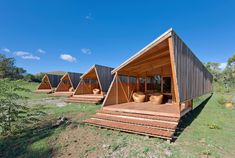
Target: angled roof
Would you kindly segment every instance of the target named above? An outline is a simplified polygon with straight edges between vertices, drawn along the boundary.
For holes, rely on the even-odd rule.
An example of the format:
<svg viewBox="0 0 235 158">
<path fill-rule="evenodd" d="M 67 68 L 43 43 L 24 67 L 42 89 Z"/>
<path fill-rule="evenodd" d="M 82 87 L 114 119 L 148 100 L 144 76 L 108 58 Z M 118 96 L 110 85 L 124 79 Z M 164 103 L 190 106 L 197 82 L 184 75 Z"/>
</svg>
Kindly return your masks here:
<svg viewBox="0 0 235 158">
<path fill-rule="evenodd" d="M 60 81 L 60 79 L 64 76 L 62 75 L 48 74 L 44 74 L 48 76 L 50 83 L 53 88 L 57 87 Z"/>
<path fill-rule="evenodd" d="M 115 68 L 113 68 L 106 66 L 98 65 L 96 64 L 94 65 L 85 73 L 80 77 L 83 79 L 90 75 L 90 73 L 96 73 L 93 75 L 96 75 L 102 91 L 107 92 L 110 85 L 113 79 L 113 74 L 112 76 L 111 71 Z"/>
<path fill-rule="evenodd" d="M 169 30 L 168 30 L 164 33 L 149 44 L 135 54 L 125 61 L 120 65 L 113 70 L 112 73 L 115 73 L 116 72 L 131 62 L 143 54 L 147 51 L 161 42 L 165 39 L 171 36 L 171 34 L 173 30 L 171 27 Z"/>
<path fill-rule="evenodd" d="M 112 71 L 112 75 L 117 72 L 123 73 L 121 71 L 125 69 L 125 67 L 133 63 L 145 55 L 150 52 L 155 53 L 153 49 L 162 44 L 167 43 L 170 52 L 172 58 L 170 61 L 173 66 L 172 68 L 175 73 L 176 83 L 179 88 L 178 88 L 179 98 L 180 102 L 187 100 L 193 99 L 211 91 L 211 85 L 213 76 L 211 74 L 205 67 L 204 65 L 184 42 L 175 32 L 172 28 L 171 28 L 138 52 L 124 62 L 119 66 Z M 187 93 L 186 91 L 187 88 Z"/>
<path fill-rule="evenodd" d="M 82 73 L 69 72 L 65 73 L 68 74 L 70 79 L 72 83 L 72 85 L 75 89 L 76 88 L 81 79 L 80 78 L 82 75 Z"/>
</svg>

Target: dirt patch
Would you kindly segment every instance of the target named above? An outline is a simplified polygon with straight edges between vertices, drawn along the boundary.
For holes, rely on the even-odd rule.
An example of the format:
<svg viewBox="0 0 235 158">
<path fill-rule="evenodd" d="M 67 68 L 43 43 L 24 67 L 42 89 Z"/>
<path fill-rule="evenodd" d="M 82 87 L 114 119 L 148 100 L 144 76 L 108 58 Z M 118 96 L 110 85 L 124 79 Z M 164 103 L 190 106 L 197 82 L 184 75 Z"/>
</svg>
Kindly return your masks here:
<svg viewBox="0 0 235 158">
<path fill-rule="evenodd" d="M 47 97 L 49 98 L 38 99 L 34 99 L 28 100 L 28 105 L 32 106 L 39 105 L 54 105 L 60 107 L 66 106 L 68 104 L 63 101 L 67 98 L 63 97 Z"/>
<path fill-rule="evenodd" d="M 58 135 L 56 145 L 59 146 L 59 150 L 58 150 L 54 153 L 53 154 L 54 157 L 59 157 L 57 158 L 64 157 L 69 157 L 73 158 L 82 157 L 97 157 L 97 155 L 99 155 L 103 153 L 102 148 L 100 145 L 103 141 L 101 136 L 96 131 L 92 130 L 90 130 L 90 127 L 83 127 L 79 126 L 75 128 L 71 125 L 65 131 Z"/>
<path fill-rule="evenodd" d="M 52 155 L 59 158 L 66 157 L 76 158 L 81 157 L 93 158 L 100 157 L 98 158 L 105 157 L 113 158 L 120 157 L 164 157 L 171 156 L 172 152 L 169 144 L 168 144 L 162 140 L 155 138 L 151 138 L 143 136 L 121 132 L 90 126 L 82 123 L 81 118 L 85 117 L 87 113 L 80 113 L 75 115 L 70 113 L 72 119 L 72 123 L 53 140 L 51 141 L 51 145 L 55 147 Z"/>
</svg>

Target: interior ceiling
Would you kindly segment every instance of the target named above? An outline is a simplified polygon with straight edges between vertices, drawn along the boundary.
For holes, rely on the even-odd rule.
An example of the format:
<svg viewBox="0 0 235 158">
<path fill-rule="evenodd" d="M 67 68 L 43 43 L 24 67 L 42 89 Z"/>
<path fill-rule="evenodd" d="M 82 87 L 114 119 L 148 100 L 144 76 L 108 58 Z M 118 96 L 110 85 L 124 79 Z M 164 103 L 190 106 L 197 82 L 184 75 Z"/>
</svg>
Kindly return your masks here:
<svg viewBox="0 0 235 158">
<path fill-rule="evenodd" d="M 97 77 L 96 73 L 95 68 L 93 68 L 88 72 L 86 72 L 88 73 L 84 75 L 83 79 L 92 79 L 96 80 L 97 78 Z"/>
<path fill-rule="evenodd" d="M 139 76 L 146 76 L 146 75 L 150 76 L 155 74 L 161 72 L 161 67 L 168 65 L 170 65 L 170 61 L 169 50 L 168 40 L 166 39 L 157 45 L 152 48 L 148 50 L 143 54 L 132 61 L 118 71 L 118 73 L 122 75 Z"/>
</svg>

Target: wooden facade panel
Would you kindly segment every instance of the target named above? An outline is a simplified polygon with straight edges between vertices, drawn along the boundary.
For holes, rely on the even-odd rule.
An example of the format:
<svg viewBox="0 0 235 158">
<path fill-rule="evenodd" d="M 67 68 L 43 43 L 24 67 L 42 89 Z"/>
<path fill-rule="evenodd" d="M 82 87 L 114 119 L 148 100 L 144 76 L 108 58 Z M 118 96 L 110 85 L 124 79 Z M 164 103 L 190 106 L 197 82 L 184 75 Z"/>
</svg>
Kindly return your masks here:
<svg viewBox="0 0 235 158">
<path fill-rule="evenodd" d="M 39 86 L 38 85 L 38 89 L 48 89 L 55 88 L 57 87 L 59 83 L 61 78 L 63 77 L 62 75 L 46 74 L 45 73 L 44 77 L 43 77 L 41 82 Z"/>
<path fill-rule="evenodd" d="M 82 80 L 81 81 L 78 86 L 76 90 L 75 91 L 74 95 L 87 94 L 91 94 L 93 93 L 93 89 L 97 88 L 100 89 L 98 82 L 94 83 L 87 83 Z"/>
<path fill-rule="evenodd" d="M 64 76 L 60 75 L 48 74 L 45 74 L 48 76 L 50 83 L 53 88 L 56 88 L 58 85 L 60 81 L 60 79 Z"/>
<path fill-rule="evenodd" d="M 95 65 L 96 70 L 98 79 L 101 85 L 100 85 L 103 92 L 107 92 L 111 83 L 113 79 L 113 74 L 112 76 L 111 71 L 114 69 L 109 67 L 99 65 Z"/>
<path fill-rule="evenodd" d="M 69 91 L 69 90 L 72 86 L 68 75 L 67 73 L 61 80 L 59 84 L 56 89 L 56 92 L 64 92 Z"/>
<path fill-rule="evenodd" d="M 179 94 L 180 102 L 181 102 L 195 98 L 212 91 L 212 76 L 200 61 L 187 46 L 175 33 L 173 30 L 172 33 L 174 51 L 177 79 Z"/>
</svg>

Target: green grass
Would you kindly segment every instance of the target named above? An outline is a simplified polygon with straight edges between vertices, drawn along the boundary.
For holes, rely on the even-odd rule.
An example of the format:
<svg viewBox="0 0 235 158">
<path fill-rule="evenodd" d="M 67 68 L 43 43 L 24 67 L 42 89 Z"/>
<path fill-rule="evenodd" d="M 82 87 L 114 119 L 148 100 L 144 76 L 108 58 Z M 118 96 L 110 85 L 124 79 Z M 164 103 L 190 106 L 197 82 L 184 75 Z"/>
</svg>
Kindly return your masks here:
<svg viewBox="0 0 235 158">
<path fill-rule="evenodd" d="M 85 104 L 81 105 L 73 104 L 69 104 L 62 107 L 58 107 L 54 105 L 37 105 L 42 107 L 38 108 L 47 114 L 42 120 L 42 124 L 36 126 L 32 126 L 25 130 L 20 134 L 5 137 L 0 135 L 0 157 L 9 157 L 7 158 L 20 157 L 26 158 L 31 157 L 40 158 L 47 157 L 51 157 L 52 147 L 50 143 L 53 138 L 58 134 L 65 129 L 66 125 L 58 128 L 52 128 L 52 124 L 58 116 L 65 115 L 69 113 L 75 113 L 81 112 L 86 113 L 85 117 L 87 117 L 91 114 L 95 112 L 100 106 Z M 22 80 L 22 87 L 31 90 L 29 91 L 20 91 L 16 92 L 20 95 L 26 97 L 30 100 L 48 98 L 48 94 L 42 94 L 33 92 L 39 84 L 37 83 L 29 83 Z"/>
<path fill-rule="evenodd" d="M 96 110 L 100 108 L 100 105 L 96 105 L 84 104 L 76 105 L 78 104 L 68 104 L 68 105 L 61 107 L 57 107 L 53 105 L 49 105 L 45 106 L 44 105 L 45 111 L 46 112 L 50 114 L 54 114 L 59 115 L 64 113 L 73 112 L 82 112 L 91 113 L 95 113 Z"/>
<path fill-rule="evenodd" d="M 56 151 L 60 147 L 50 144 L 56 141 L 54 138 L 61 132 L 65 131 L 66 125 L 58 128 L 50 128 L 52 123 L 58 116 L 65 115 L 73 117 L 78 114 L 85 114 L 80 117 L 73 120 L 72 124 L 77 125 L 81 128 L 92 131 L 100 136 L 103 140 L 103 143 L 109 144 L 108 151 L 115 154 L 114 157 L 123 157 L 123 153 L 125 153 L 127 157 L 149 157 L 153 156 L 160 157 L 184 157 L 195 158 L 204 156 L 215 157 L 232 157 L 235 153 L 235 109 L 228 109 L 221 105 L 221 98 L 227 100 L 235 96 L 235 91 L 228 93 L 216 93 L 211 97 L 209 101 L 201 105 L 190 114 L 185 117 L 178 137 L 175 142 L 169 144 L 164 140 L 156 138 L 150 138 L 142 136 L 93 127 L 86 128 L 88 126 L 81 124 L 81 120 L 88 117 L 101 107 L 100 106 L 90 105 L 83 105 L 69 104 L 62 107 L 58 107 L 54 105 L 42 105 L 41 109 L 47 113 L 47 117 L 43 118 L 42 124 L 38 125 L 26 130 L 26 132 L 19 135 L 8 137 L 0 137 L 0 157 L 51 157 L 52 151 Z M 32 99 L 41 99 L 49 96 L 45 94 L 38 94 L 31 92 L 21 92 L 19 93 Z M 84 153 L 95 152 L 99 147 L 90 146 L 83 151 Z M 32 91 L 36 88 L 37 84 L 35 83 L 31 83 L 23 85 Z"/>
<path fill-rule="evenodd" d="M 188 125 L 181 135 L 180 135 L 175 144 L 174 149 L 178 154 L 174 157 L 199 157 L 207 152 L 211 155 L 215 157 L 229 157 L 235 154 L 233 150 L 235 146 L 235 110 L 227 109 L 221 105 L 220 105 L 218 101 L 220 97 L 228 97 L 229 95 L 215 93 L 202 110 L 197 116 L 195 115 L 196 111 L 192 114 L 191 118 L 189 117 L 188 119 L 194 119 L 192 123 Z M 184 151 L 191 151 L 189 152 L 182 152 Z M 215 126 L 217 128 L 211 128 Z M 234 94 L 229 94 L 234 96 Z"/>
<path fill-rule="evenodd" d="M 21 81 L 22 87 L 28 89 L 29 91 L 30 92 L 24 91 L 17 91 L 18 94 L 22 96 L 26 97 L 30 99 L 40 99 L 49 97 L 48 94 L 42 93 L 34 93 L 34 91 L 38 88 L 36 87 L 40 84 L 39 83 L 31 82 Z"/>
</svg>

